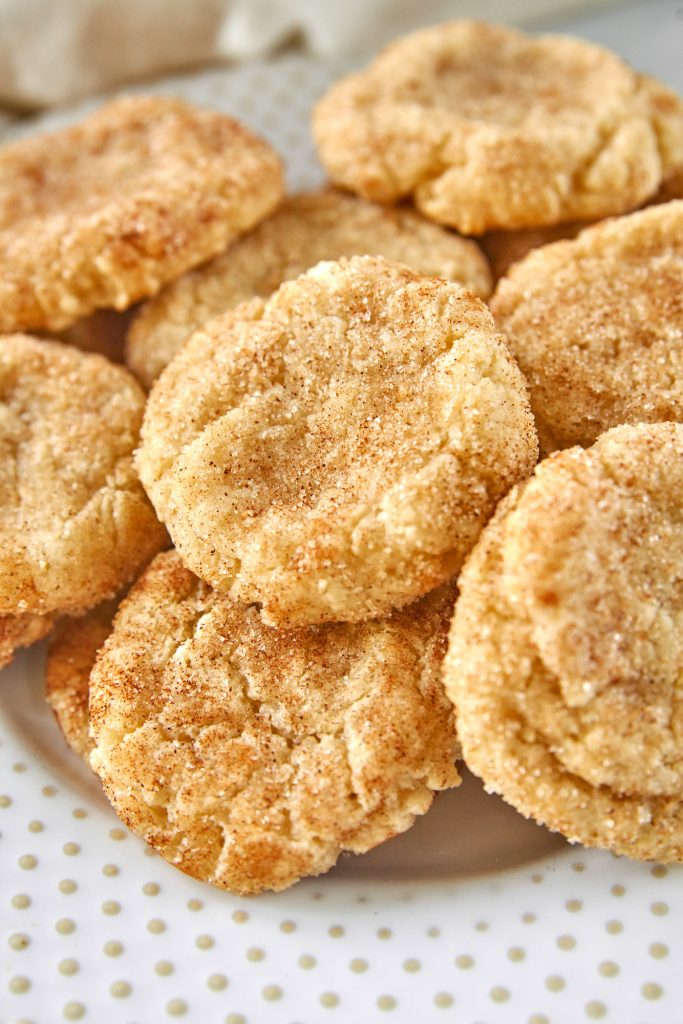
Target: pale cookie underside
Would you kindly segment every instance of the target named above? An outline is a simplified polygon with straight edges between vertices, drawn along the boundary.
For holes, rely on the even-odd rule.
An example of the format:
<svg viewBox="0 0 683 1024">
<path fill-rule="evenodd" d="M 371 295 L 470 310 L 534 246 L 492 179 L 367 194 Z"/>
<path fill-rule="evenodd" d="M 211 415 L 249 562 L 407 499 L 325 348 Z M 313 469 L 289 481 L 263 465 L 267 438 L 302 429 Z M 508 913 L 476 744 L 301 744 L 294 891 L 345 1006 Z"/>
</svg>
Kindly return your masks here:
<svg viewBox="0 0 683 1024">
<path fill-rule="evenodd" d="M 555 448 L 591 444 L 602 431 L 622 423 L 683 420 L 683 201 L 660 205 L 586 229 L 574 241 L 558 242 L 532 252 L 500 280 L 490 306 L 529 384 L 531 401 L 540 430 L 553 439 Z"/>
<path fill-rule="evenodd" d="M 407 603 L 454 575 L 497 501 L 515 481 L 529 473 L 536 459 L 536 438 L 523 381 L 484 305 L 455 285 L 422 277 L 382 259 L 360 258 L 321 265 L 296 281 L 286 284 L 267 302 L 242 306 L 196 334 L 158 380 L 147 407 L 138 462 L 143 482 L 188 566 L 214 586 L 248 602 L 259 602 L 268 623 L 281 626 L 334 620 L 357 621 Z"/>
<path fill-rule="evenodd" d="M 67 744 L 80 757 L 87 760 L 93 745 L 89 732 L 89 684 L 90 676 L 97 654 L 112 630 L 112 622 L 116 607 L 116 602 L 106 602 L 78 619 L 66 618 L 61 621 L 49 647 L 45 671 L 45 695 Z"/>
<path fill-rule="evenodd" d="M 85 354 L 56 342 L 41 341 L 19 334 L 0 338 L 0 615 L 30 612 L 76 611 L 92 606 L 119 589 L 164 545 L 166 538 L 133 468 L 133 450 L 137 444 L 144 403 L 143 393 L 130 374 L 97 355 Z"/>
<path fill-rule="evenodd" d="M 338 82 L 314 110 L 313 130 L 321 159 L 333 181 L 372 199 L 389 202 L 412 194 L 417 207 L 429 217 L 473 235 L 497 228 L 535 227 L 573 220 L 591 220 L 633 209 L 655 192 L 667 169 L 669 145 L 662 139 L 666 117 L 654 107 L 648 86 L 615 55 L 581 40 L 564 37 L 527 37 L 512 29 L 470 21 L 456 21 L 415 33 L 388 46 L 367 69 Z"/>
<path fill-rule="evenodd" d="M 252 227 L 275 207 L 284 192 L 280 160 L 269 145 L 228 116 L 196 109 L 183 101 L 159 97 L 131 97 L 113 100 L 81 123 L 53 134 L 22 140 L 0 149 L 0 331 L 60 329 L 104 306 L 124 310 L 139 299 L 156 293 L 164 283 L 222 251 L 236 236 Z"/>
<path fill-rule="evenodd" d="M 168 285 L 157 297 L 147 302 L 134 322 L 128 337 L 126 362 L 148 388 L 193 332 L 213 317 L 251 298 L 269 296 L 286 280 L 296 278 L 318 262 L 356 255 L 379 255 L 407 265 L 421 273 L 458 282 L 486 300 L 491 292 L 491 276 L 485 259 L 476 244 L 428 222 L 408 209 L 386 209 L 342 193 L 330 190 L 292 196 L 269 218 L 212 262 Z"/>
<path fill-rule="evenodd" d="M 683 523 L 665 486 L 666 468 L 674 472 L 683 452 L 683 426 L 664 424 L 612 430 L 588 453 L 574 449 L 542 464 L 527 488 L 507 499 L 487 528 L 464 570 L 445 671 L 447 690 L 456 704 L 459 734 L 468 765 L 516 808 L 575 840 L 641 859 L 683 860 L 683 706 L 675 684 L 680 673 L 683 593 L 669 570 L 683 548 Z M 578 512 L 573 505 L 583 488 L 581 507 L 593 509 L 580 531 L 572 532 Z M 672 484 L 680 510 L 683 487 L 676 477 Z M 647 618 L 651 619 L 652 650 L 644 631 Z M 634 469 L 646 471 L 641 489 Z"/>
<path fill-rule="evenodd" d="M 14 654 L 19 648 L 30 646 L 45 637 L 53 628 L 53 616 L 22 614 L 20 615 L 0 615 L 0 669 L 5 666 L 11 661 Z"/>
<path fill-rule="evenodd" d="M 286 887 L 301 877 L 329 870 L 343 850 L 363 852 L 406 828 L 431 804 L 433 792 L 459 783 L 454 764 L 457 748 L 451 712 L 439 678 L 453 594 L 447 588 L 387 620 L 357 625 L 334 625 L 293 632 L 274 631 L 263 624 L 257 612 L 211 591 L 184 568 L 176 552 L 158 556 L 121 606 L 113 632 L 100 653 L 91 678 L 91 726 L 96 743 L 91 762 L 122 819 L 183 871 L 241 894 Z"/>
</svg>

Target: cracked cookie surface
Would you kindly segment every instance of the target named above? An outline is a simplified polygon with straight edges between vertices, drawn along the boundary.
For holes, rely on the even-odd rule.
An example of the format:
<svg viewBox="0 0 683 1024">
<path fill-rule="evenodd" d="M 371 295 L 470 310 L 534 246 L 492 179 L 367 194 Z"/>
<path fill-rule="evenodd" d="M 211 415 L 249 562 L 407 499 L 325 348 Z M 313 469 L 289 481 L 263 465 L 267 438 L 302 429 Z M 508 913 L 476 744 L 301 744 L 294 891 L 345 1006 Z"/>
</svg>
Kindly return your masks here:
<svg viewBox="0 0 683 1024">
<path fill-rule="evenodd" d="M 683 200 L 656 206 L 588 228 L 572 241 L 553 243 L 531 253 L 500 280 L 490 307 L 529 384 L 532 406 L 545 450 L 592 443 L 605 429 L 624 423 L 683 420 Z"/>
<path fill-rule="evenodd" d="M 487 263 L 477 245 L 433 224 L 408 209 L 387 209 L 332 189 L 297 195 L 286 199 L 276 213 L 210 263 L 170 284 L 155 298 L 144 305 L 128 333 L 126 362 L 148 388 L 196 329 L 213 317 L 251 298 L 271 295 L 284 281 L 295 278 L 320 261 L 360 255 L 379 255 L 405 264 L 419 272 L 460 283 L 485 300 L 491 293 L 491 278 Z"/>
<path fill-rule="evenodd" d="M 275 631 L 264 625 L 257 611 L 214 592 L 184 568 L 176 552 L 158 556 L 121 605 L 113 632 L 99 653 L 90 684 L 91 729 L 96 744 L 90 760 L 121 818 L 168 860 L 187 873 L 240 895 L 285 888 L 300 878 L 329 870 L 343 850 L 363 852 L 407 828 L 430 806 L 434 792 L 460 782 L 453 762 L 458 752 L 451 710 L 439 678 L 454 592 L 449 585 L 387 619 L 354 625 L 337 624 L 294 631 Z"/>
<path fill-rule="evenodd" d="M 390 44 L 366 70 L 339 81 L 314 109 L 313 131 L 320 157 L 333 181 L 371 199 L 388 202 L 411 195 L 417 207 L 430 218 L 473 235 L 497 228 L 535 227 L 575 220 L 591 220 L 632 209 L 654 194 L 668 169 L 670 135 L 662 136 L 668 112 L 661 101 L 656 110 L 642 79 L 611 52 L 580 40 L 561 36 L 529 37 L 510 28 L 465 20 L 428 28 Z"/>
<path fill-rule="evenodd" d="M 588 450 L 573 448 L 541 462 L 533 478 L 506 498 L 481 537 L 459 580 L 461 592 L 454 616 L 444 674 L 447 691 L 456 705 L 459 737 L 468 766 L 513 806 L 573 840 L 640 859 L 683 860 L 683 696 L 679 687 L 683 662 L 683 588 L 680 571 L 683 551 L 683 426 L 672 423 L 618 427 L 606 433 Z"/>
<path fill-rule="evenodd" d="M 646 204 L 666 202 L 672 199 L 683 198 L 683 98 L 662 83 L 648 76 L 640 75 L 640 81 L 648 96 L 658 140 L 664 176 L 659 190 Z M 491 231 L 479 239 L 490 265 L 494 281 L 498 281 L 513 265 L 534 249 L 558 240 L 575 238 L 578 232 L 591 225 L 583 220 L 544 227 L 520 229 L 515 231 Z"/>
<path fill-rule="evenodd" d="M 468 291 L 378 258 L 357 257 L 335 263 L 322 263 L 266 300 L 253 300 L 198 331 L 156 382 L 148 403 L 137 457 L 141 478 L 186 564 L 214 587 L 244 601 L 260 603 L 267 623 L 283 627 L 326 621 L 358 621 L 404 605 L 454 576 L 502 494 L 531 471 L 537 456 L 536 437 L 523 379 L 486 307 Z"/>
<path fill-rule="evenodd" d="M 136 574 L 167 540 L 138 479 L 132 462 L 144 408 L 144 394 L 130 373 L 97 355 L 87 354 L 56 342 L 41 341 L 21 334 L 0 337 L 0 615 L 80 611 L 111 595 Z"/>
<path fill-rule="evenodd" d="M 139 299 L 156 293 L 164 283 L 222 251 L 235 237 L 254 226 L 276 206 L 284 191 L 280 161 L 271 147 L 229 116 L 197 109 L 181 100 L 159 97 L 125 97 L 111 101 L 81 123 L 58 132 L 15 142 L 0 149 L 0 331 L 61 329 L 103 306 L 124 310 Z"/>
</svg>

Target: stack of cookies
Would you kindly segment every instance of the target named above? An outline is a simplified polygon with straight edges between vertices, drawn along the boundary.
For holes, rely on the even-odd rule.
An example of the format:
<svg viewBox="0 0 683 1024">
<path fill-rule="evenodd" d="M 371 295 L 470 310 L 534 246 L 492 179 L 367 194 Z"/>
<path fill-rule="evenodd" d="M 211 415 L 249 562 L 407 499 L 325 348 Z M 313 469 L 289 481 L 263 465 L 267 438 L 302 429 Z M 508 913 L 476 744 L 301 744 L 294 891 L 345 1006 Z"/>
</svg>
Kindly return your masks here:
<svg viewBox="0 0 683 1024">
<path fill-rule="evenodd" d="M 576 840 L 636 857 L 683 861 L 683 474 L 683 100 L 598 47 L 566 37 L 533 37 L 478 22 L 455 22 L 397 41 L 366 70 L 337 83 L 314 110 L 313 133 L 332 185 L 322 192 L 284 197 L 280 160 L 270 147 L 232 119 L 161 98 L 115 100 L 77 127 L 0 150 L 0 475 L 0 658 L 56 629 L 47 665 L 47 695 L 70 747 L 89 761 L 122 819 L 180 869 L 238 894 L 281 888 L 330 868 L 343 851 L 363 852 L 410 826 L 439 790 L 459 784 L 458 757 L 517 808 Z"/>
</svg>

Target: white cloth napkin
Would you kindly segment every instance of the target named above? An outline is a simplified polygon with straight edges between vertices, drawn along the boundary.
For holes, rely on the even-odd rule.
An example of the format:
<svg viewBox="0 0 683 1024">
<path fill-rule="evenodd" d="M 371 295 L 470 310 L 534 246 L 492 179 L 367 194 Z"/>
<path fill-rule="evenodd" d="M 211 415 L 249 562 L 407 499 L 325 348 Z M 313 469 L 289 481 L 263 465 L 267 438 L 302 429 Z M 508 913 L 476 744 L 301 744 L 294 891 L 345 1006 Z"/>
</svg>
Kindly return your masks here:
<svg viewBox="0 0 683 1024">
<path fill-rule="evenodd" d="M 129 80 L 209 63 L 267 54 L 294 44 L 316 54 L 371 51 L 395 36 L 425 24 L 462 16 L 522 23 L 540 17 L 604 5 L 608 0 L 391 0 L 0 0 L 0 106 L 23 110 L 60 104 L 70 99 Z"/>
</svg>

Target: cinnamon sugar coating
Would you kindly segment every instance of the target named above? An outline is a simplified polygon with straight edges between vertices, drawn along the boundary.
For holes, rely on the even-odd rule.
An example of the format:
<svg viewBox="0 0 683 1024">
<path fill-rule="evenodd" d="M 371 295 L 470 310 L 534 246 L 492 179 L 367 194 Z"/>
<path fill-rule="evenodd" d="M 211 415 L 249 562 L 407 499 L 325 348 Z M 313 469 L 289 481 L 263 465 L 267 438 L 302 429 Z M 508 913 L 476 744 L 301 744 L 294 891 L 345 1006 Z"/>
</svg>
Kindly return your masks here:
<svg viewBox="0 0 683 1024">
<path fill-rule="evenodd" d="M 511 28 L 464 20 L 425 29 L 391 43 L 367 68 L 336 83 L 314 110 L 313 131 L 320 157 L 334 182 L 371 199 L 389 203 L 409 195 L 424 215 L 472 235 L 498 228 L 538 227 L 574 220 L 591 220 L 632 209 L 653 195 L 669 169 L 672 114 L 658 96 L 656 105 L 645 82 L 615 55 L 586 41 L 560 36 L 529 37 Z"/>
<path fill-rule="evenodd" d="M 648 96 L 662 160 L 663 178 L 661 186 L 655 195 L 648 200 L 646 205 L 683 197 L 683 100 L 677 93 L 650 76 L 640 75 L 640 82 Z M 580 231 L 590 225 L 584 221 L 576 221 L 545 227 L 529 228 L 512 231 L 492 231 L 482 237 L 480 243 L 488 259 L 495 281 L 501 278 L 508 270 L 512 264 L 522 259 L 531 250 L 558 240 L 574 238 Z"/>
<path fill-rule="evenodd" d="M 0 615 L 0 669 L 9 664 L 17 649 L 30 646 L 49 634 L 53 627 L 53 617 L 44 615 L 22 614 L 18 615 Z"/>
<path fill-rule="evenodd" d="M 668 199 L 683 198 L 678 188 L 683 188 L 680 184 L 683 176 L 683 97 L 660 81 L 648 75 L 640 75 L 640 82 L 648 98 L 662 158 L 662 181 L 659 192 L 651 201 L 658 201 L 658 196 L 668 192 Z"/>
<path fill-rule="evenodd" d="M 283 191 L 281 163 L 271 147 L 229 116 L 197 109 L 180 100 L 160 97 L 127 97 L 111 101 L 81 123 L 61 131 L 15 142 L 0 149 L 0 331 L 61 329 L 102 306 L 124 310 L 140 298 L 155 294 L 166 282 L 218 253 L 238 235 L 252 227 L 278 204 Z"/>
<path fill-rule="evenodd" d="M 117 606 L 115 601 L 108 601 L 96 607 L 80 618 L 65 617 L 60 622 L 50 642 L 45 669 L 45 695 L 66 742 L 73 752 L 87 761 L 94 743 L 89 734 L 89 681 L 98 651 L 112 631 L 114 614 Z"/>
<path fill-rule="evenodd" d="M 301 877 L 329 870 L 343 850 L 363 852 L 409 827 L 430 805 L 434 791 L 459 784 L 454 762 L 457 747 L 452 714 L 439 675 L 454 592 L 448 587 L 383 620 L 354 625 L 337 624 L 294 631 L 275 631 L 264 625 L 257 611 L 214 592 L 184 568 L 176 552 L 158 556 L 123 603 L 91 676 L 90 709 L 95 748 L 90 761 L 124 822 L 181 870 L 234 893 L 247 894 L 286 888 Z"/>
<path fill-rule="evenodd" d="M 268 301 L 253 300 L 198 331 L 156 382 L 148 403 L 137 457 L 141 478 L 186 565 L 217 589 L 248 603 L 258 602 L 269 625 L 289 626 L 328 621 L 358 621 L 405 604 L 450 578 L 458 569 L 499 498 L 534 466 L 538 449 L 525 384 L 485 306 L 468 291 L 378 258 L 357 257 L 335 263 L 322 263 L 293 282 L 284 284 Z"/>
<path fill-rule="evenodd" d="M 128 336 L 126 362 L 148 388 L 193 332 L 213 317 L 253 297 L 268 297 L 285 281 L 298 276 L 320 261 L 360 255 L 379 255 L 405 264 L 422 273 L 458 282 L 485 299 L 491 294 L 491 276 L 486 261 L 477 245 L 424 220 L 409 209 L 387 209 L 332 189 L 296 195 L 286 199 L 277 212 L 213 261 L 168 285 L 158 296 L 145 304 L 133 324 Z"/>
<path fill-rule="evenodd" d="M 0 337 L 0 615 L 80 611 L 111 595 L 138 572 L 166 541 L 166 533 L 158 521 L 133 468 L 133 451 L 137 443 L 144 404 L 144 395 L 131 374 L 100 356 L 84 353 L 56 342 L 41 341 L 21 334 Z"/>
<path fill-rule="evenodd" d="M 499 282 L 490 307 L 529 384 L 532 406 L 545 450 L 592 443 L 601 432 L 617 424 L 683 419 L 683 200 L 656 206 L 588 228 L 572 241 L 559 242 L 534 250 Z"/>
<path fill-rule="evenodd" d="M 456 706 L 459 735 L 468 766 L 515 807 L 573 840 L 640 859 L 683 861 L 683 701 L 679 684 L 683 659 L 683 590 L 680 571 L 683 555 L 683 425 L 668 423 L 618 427 L 606 433 L 588 451 L 573 447 L 542 462 L 530 482 L 512 492 L 483 533 L 460 578 L 461 595 L 456 608 L 445 667 L 446 689 Z"/>
</svg>

